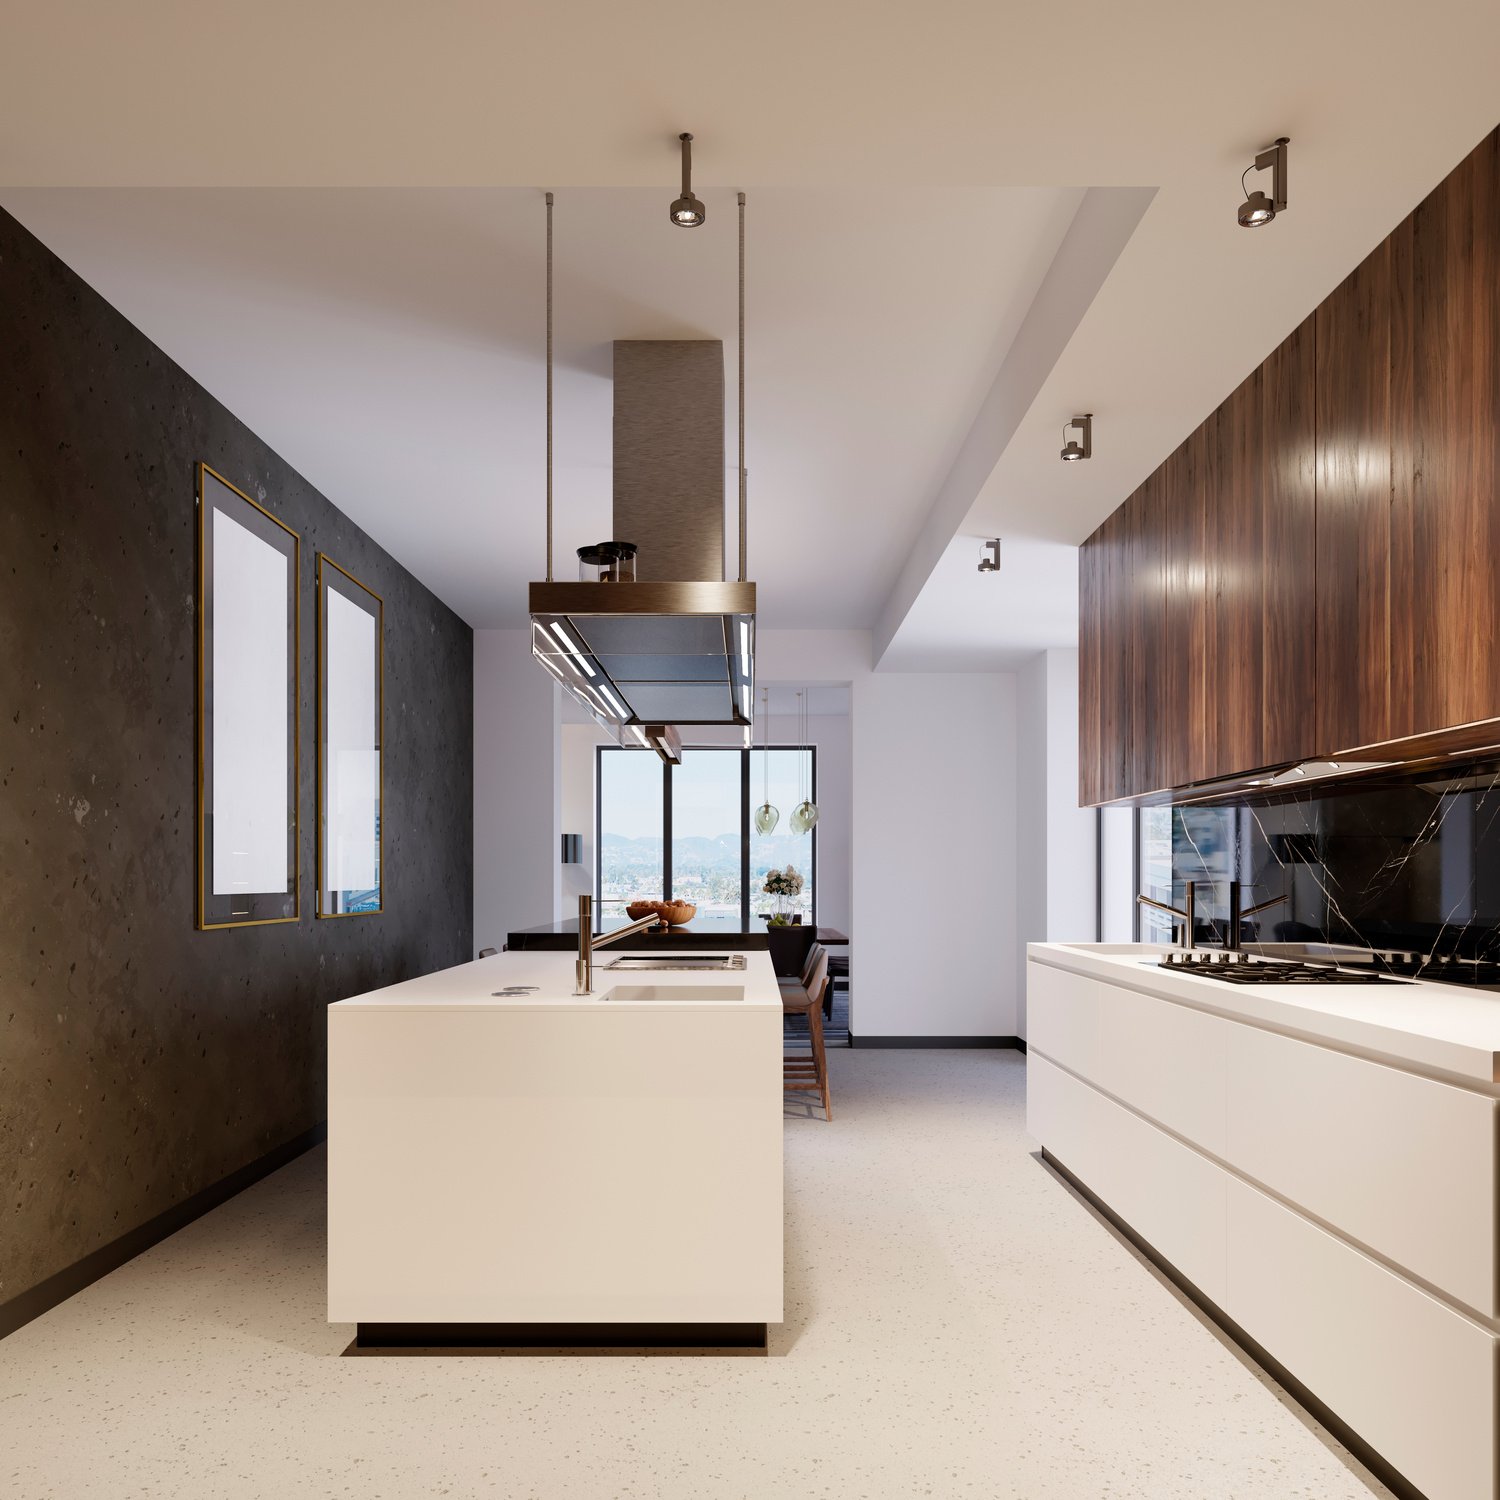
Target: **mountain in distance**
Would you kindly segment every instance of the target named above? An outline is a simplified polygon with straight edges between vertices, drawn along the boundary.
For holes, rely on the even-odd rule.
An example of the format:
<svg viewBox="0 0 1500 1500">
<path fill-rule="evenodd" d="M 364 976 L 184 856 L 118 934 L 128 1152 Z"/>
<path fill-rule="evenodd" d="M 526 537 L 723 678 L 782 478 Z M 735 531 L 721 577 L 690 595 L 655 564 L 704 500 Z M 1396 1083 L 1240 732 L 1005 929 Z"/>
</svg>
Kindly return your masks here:
<svg viewBox="0 0 1500 1500">
<path fill-rule="evenodd" d="M 705 870 L 739 871 L 740 841 L 737 833 L 712 837 L 694 836 L 674 838 L 674 867 L 682 870 L 691 866 Z M 804 869 L 808 862 L 809 840 L 807 835 L 778 835 L 763 836 L 752 834 L 753 863 L 759 868 L 792 864 Z M 661 855 L 661 838 L 654 836 L 632 838 L 604 832 L 601 839 L 601 848 L 608 862 L 617 866 L 658 863 Z"/>
</svg>

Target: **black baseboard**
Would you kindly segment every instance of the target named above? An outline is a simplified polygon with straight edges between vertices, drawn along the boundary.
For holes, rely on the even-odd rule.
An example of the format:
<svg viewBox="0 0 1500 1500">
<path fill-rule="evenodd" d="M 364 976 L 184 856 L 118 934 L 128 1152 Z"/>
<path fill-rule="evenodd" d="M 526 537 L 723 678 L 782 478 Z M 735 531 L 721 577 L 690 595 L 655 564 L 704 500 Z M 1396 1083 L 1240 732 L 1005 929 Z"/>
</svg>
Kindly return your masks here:
<svg viewBox="0 0 1500 1500">
<path fill-rule="evenodd" d="M 767 1323 L 387 1323 L 360 1322 L 350 1353 L 398 1350 L 586 1350 L 724 1350 L 765 1352 L 768 1344 Z"/>
<path fill-rule="evenodd" d="M 905 1049 L 1005 1049 L 1026 1051 L 1026 1040 L 1018 1036 L 888 1036 L 856 1035 L 851 1032 L 849 1036 L 849 1046 L 859 1048 Z"/>
<path fill-rule="evenodd" d="M 0 1339 L 5 1337 L 226 1201 L 326 1139 L 326 1121 L 301 1134 L 117 1238 L 0 1305 Z"/>
<path fill-rule="evenodd" d="M 1039 1153 L 1042 1161 L 1084 1199 L 1087 1204 L 1218 1327 L 1401 1500 L 1427 1500 L 1414 1485 L 1250 1335 L 1115 1212 L 1046 1148 Z"/>
</svg>

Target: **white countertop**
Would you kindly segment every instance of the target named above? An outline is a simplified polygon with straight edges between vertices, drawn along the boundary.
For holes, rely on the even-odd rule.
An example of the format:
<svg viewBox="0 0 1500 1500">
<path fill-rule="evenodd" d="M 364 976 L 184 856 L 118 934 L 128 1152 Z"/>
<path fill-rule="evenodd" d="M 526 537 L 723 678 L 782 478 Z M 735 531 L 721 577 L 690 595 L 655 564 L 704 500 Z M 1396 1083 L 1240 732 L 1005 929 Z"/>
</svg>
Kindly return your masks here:
<svg viewBox="0 0 1500 1500">
<path fill-rule="evenodd" d="M 1244 985 L 1161 969 L 1157 961 L 1167 949 L 1160 945 L 1029 943 L 1028 958 L 1209 1011 L 1433 1070 L 1492 1086 L 1500 1081 L 1500 993 L 1423 981 L 1338 985 Z"/>
<path fill-rule="evenodd" d="M 576 952 L 525 950 L 502 953 L 338 1001 L 331 1010 L 535 1010 L 746 1011 L 781 1007 L 781 997 L 772 962 L 767 951 L 717 950 L 727 954 L 742 952 L 747 964 L 743 970 L 608 970 L 607 965 L 619 956 L 660 957 L 659 953 L 634 954 L 627 942 L 596 951 L 592 996 L 574 995 Z M 743 988 L 741 1000 L 610 1001 L 603 998 L 615 986 Z M 507 986 L 537 985 L 535 995 L 499 996 L 494 993 Z"/>
</svg>

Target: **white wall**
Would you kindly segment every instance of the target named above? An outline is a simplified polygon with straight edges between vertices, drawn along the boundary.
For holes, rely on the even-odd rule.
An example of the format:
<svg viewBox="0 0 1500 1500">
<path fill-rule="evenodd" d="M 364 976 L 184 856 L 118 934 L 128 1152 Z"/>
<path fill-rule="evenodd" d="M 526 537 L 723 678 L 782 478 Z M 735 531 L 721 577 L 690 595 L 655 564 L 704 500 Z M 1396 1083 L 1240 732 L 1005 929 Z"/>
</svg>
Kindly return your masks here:
<svg viewBox="0 0 1500 1500">
<path fill-rule="evenodd" d="M 849 683 L 850 691 L 852 854 L 851 953 L 853 976 L 851 1028 L 856 1036 L 1009 1036 L 1017 1033 L 1015 680 L 1012 674 L 875 672 L 869 631 L 759 631 L 757 638 L 757 678 L 766 682 Z"/>
<path fill-rule="evenodd" d="M 1021 874 L 1018 904 L 1019 1035 L 1025 1035 L 1024 977 L 1025 943 L 1035 941 L 1094 941 L 1097 936 L 1097 830 L 1095 813 L 1078 805 L 1078 652 L 1074 649 L 1053 649 L 1038 654 L 1018 673 L 1018 858 Z"/>
<path fill-rule="evenodd" d="M 560 724 L 560 831 L 565 834 L 578 833 L 582 838 L 582 853 L 578 864 L 561 866 L 556 916 L 560 919 L 576 918 L 578 895 L 592 894 L 596 852 L 596 753 L 598 746 L 616 742 L 592 721 L 585 723 L 565 721 Z M 565 695 L 559 694 L 559 707 L 566 702 Z"/>
<path fill-rule="evenodd" d="M 1017 1034 L 1016 682 L 1012 674 L 876 674 L 856 684 L 854 699 L 854 925 L 857 937 L 851 1028 L 857 1036 L 1011 1036 Z"/>
<path fill-rule="evenodd" d="M 510 930 L 552 922 L 558 899 L 560 866 L 560 738 L 553 680 L 531 658 L 528 630 L 474 631 L 474 935 L 476 948 L 501 946 Z"/>
</svg>

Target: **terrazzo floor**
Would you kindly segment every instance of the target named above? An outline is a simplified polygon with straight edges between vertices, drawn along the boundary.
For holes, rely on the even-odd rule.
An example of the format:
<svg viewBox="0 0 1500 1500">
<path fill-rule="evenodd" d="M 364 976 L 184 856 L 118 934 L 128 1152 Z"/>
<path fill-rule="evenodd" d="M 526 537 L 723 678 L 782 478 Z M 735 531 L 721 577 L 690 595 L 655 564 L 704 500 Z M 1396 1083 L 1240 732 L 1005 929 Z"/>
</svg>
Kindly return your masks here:
<svg viewBox="0 0 1500 1500">
<path fill-rule="evenodd" d="M 1222 1338 L 1038 1160 L 1024 1130 L 1024 1058 L 1013 1052 L 833 1051 L 834 1123 L 787 1111 L 787 1316 L 768 1357 L 339 1357 L 353 1330 L 323 1322 L 323 1152 L 300 1159 L 0 1344 L 0 1492 L 9 1500 L 254 1497 L 505 1497 L 509 1500 L 757 1500 L 761 1498 L 982 1497 L 986 1500 L 1229 1500 L 1364 1500 L 1387 1492 Z"/>
</svg>

